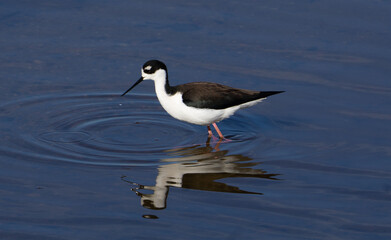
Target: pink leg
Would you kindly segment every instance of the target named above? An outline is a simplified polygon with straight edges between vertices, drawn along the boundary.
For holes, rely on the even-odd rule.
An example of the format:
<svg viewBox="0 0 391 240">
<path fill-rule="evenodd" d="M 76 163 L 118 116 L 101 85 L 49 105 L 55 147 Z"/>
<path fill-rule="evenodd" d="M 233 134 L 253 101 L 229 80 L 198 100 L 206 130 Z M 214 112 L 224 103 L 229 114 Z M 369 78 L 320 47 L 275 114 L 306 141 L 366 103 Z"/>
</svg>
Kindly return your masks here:
<svg viewBox="0 0 391 240">
<path fill-rule="evenodd" d="M 216 123 L 211 124 L 213 125 L 218 134 L 221 139 L 224 139 L 224 137 L 219 129 L 216 124 Z"/>
</svg>

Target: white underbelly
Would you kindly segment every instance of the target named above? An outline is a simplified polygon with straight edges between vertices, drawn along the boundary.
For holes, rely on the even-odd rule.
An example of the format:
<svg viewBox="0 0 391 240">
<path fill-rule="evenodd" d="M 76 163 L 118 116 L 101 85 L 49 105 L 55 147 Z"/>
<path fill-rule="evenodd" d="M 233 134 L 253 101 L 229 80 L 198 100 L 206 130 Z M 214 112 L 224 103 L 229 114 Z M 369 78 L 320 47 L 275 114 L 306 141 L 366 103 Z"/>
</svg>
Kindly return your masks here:
<svg viewBox="0 0 391 240">
<path fill-rule="evenodd" d="M 257 100 L 240 105 L 232 107 L 225 109 L 203 109 L 192 107 L 190 107 L 183 103 L 181 93 L 178 92 L 174 95 L 161 94 L 157 94 L 159 101 L 165 110 L 173 117 L 179 120 L 185 121 L 193 124 L 200 125 L 209 125 L 213 123 L 218 122 L 233 115 L 238 109 L 248 107 L 254 105 L 262 100 Z"/>
<path fill-rule="evenodd" d="M 162 98 L 158 96 L 159 101 L 165 110 L 173 117 L 179 120 L 185 121 L 193 124 L 202 125 L 208 125 L 212 123 L 220 121 L 225 118 L 223 117 L 224 113 L 224 110 L 202 109 L 197 108 L 193 107 L 190 107 L 183 103 L 181 93 L 176 94 L 171 96 L 167 96 L 167 95 Z"/>
</svg>

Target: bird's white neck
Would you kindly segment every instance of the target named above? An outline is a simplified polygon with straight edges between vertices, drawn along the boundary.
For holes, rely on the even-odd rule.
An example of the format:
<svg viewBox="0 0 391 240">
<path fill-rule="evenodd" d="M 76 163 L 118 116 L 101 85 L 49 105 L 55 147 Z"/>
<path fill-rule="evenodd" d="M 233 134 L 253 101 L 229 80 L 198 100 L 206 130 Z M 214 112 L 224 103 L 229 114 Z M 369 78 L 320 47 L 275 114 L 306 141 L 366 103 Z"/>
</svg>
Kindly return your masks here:
<svg viewBox="0 0 391 240">
<path fill-rule="evenodd" d="M 153 80 L 155 84 L 155 90 L 157 94 L 160 93 L 160 94 L 164 92 L 166 84 L 168 81 L 167 73 L 165 70 L 161 69 L 158 70 L 152 74 L 148 74 L 143 71 L 143 68 L 141 71 L 143 79 L 146 80 Z"/>
<path fill-rule="evenodd" d="M 166 86 L 168 83 L 168 81 L 166 71 L 162 70 L 158 70 L 153 74 L 153 78 L 150 78 L 154 81 L 155 85 L 155 91 L 159 99 L 162 97 L 167 96 L 168 96 L 168 93 L 166 91 Z"/>
</svg>

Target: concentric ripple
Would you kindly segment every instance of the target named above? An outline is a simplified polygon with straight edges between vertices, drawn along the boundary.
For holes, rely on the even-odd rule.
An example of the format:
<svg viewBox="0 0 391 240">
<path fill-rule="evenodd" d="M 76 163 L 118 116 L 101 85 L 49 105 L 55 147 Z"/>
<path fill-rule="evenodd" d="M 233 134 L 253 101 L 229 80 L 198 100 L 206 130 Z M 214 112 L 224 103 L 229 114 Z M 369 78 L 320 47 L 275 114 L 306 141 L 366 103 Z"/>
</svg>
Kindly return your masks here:
<svg viewBox="0 0 391 240">
<path fill-rule="evenodd" d="M 166 157 L 165 151 L 180 146 L 188 146 L 204 143 L 207 137 L 206 128 L 189 124 L 172 118 L 162 108 L 154 95 L 134 94 L 125 98 L 115 94 L 57 95 L 51 95 L 32 97 L 0 105 L 0 115 L 3 119 L 2 130 L 6 143 L 1 146 L 0 150 L 3 154 L 24 159 L 39 161 L 58 161 L 85 164 L 112 166 L 146 166 L 159 164 L 159 160 Z M 241 111 L 242 116 L 224 121 L 223 129 L 227 131 L 230 138 L 238 143 L 256 137 L 259 119 L 251 119 L 250 115 L 244 116 L 247 112 Z"/>
<path fill-rule="evenodd" d="M 191 140 L 188 136 L 196 135 L 196 129 L 191 125 L 177 121 L 166 114 L 160 106 L 153 95 L 134 94 L 130 97 L 123 98 L 113 94 L 94 94 L 90 95 L 71 95 L 61 96 L 51 95 L 28 98 L 4 104 L 0 108 L 0 114 L 7 120 L 5 125 L 1 126 L 7 140 L 6 146 L 1 146 L 1 151 L 5 154 L 24 158 L 49 161 L 60 161 L 99 165 L 120 166 L 155 165 L 157 161 L 156 155 L 178 143 L 185 144 L 191 144 Z"/>
</svg>

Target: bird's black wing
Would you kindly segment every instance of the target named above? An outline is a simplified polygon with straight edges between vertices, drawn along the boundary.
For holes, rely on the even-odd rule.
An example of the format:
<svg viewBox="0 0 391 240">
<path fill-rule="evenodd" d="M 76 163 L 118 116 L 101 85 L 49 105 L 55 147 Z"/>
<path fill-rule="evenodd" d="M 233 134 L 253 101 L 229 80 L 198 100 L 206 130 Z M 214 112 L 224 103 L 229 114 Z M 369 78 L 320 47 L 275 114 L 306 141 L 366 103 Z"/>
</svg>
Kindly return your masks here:
<svg viewBox="0 0 391 240">
<path fill-rule="evenodd" d="M 215 83 L 201 82 L 196 82 L 194 83 L 190 83 L 178 86 L 177 89 L 183 94 L 182 97 L 184 103 L 188 106 L 197 108 L 216 109 L 222 109 L 227 108 L 238 105 L 255 100 L 263 98 L 275 94 L 282 92 L 280 91 L 275 91 L 263 92 L 240 89 L 233 88 L 223 85 Z"/>
</svg>

